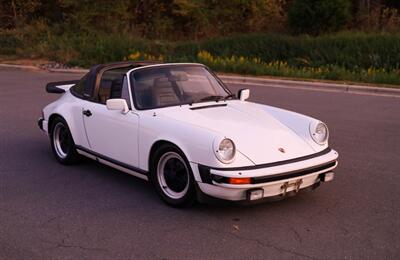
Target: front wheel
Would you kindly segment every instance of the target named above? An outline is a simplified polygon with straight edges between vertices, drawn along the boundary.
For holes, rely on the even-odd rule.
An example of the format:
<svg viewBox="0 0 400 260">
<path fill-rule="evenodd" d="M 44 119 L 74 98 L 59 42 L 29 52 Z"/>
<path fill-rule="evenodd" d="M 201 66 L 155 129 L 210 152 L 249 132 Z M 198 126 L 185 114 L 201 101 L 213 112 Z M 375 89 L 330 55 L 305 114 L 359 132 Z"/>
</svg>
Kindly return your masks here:
<svg viewBox="0 0 400 260">
<path fill-rule="evenodd" d="M 79 159 L 79 155 L 76 150 L 75 144 L 68 126 L 65 120 L 61 118 L 56 118 L 52 124 L 50 132 L 50 140 L 53 153 L 56 158 L 60 163 L 65 164 L 71 164 L 76 163 Z"/>
<path fill-rule="evenodd" d="M 176 207 L 182 207 L 191 205 L 195 200 L 195 191 L 193 175 L 189 164 L 183 153 L 177 148 L 171 145 L 164 145 L 156 152 L 151 171 L 151 180 L 160 198 L 169 205 Z"/>
</svg>

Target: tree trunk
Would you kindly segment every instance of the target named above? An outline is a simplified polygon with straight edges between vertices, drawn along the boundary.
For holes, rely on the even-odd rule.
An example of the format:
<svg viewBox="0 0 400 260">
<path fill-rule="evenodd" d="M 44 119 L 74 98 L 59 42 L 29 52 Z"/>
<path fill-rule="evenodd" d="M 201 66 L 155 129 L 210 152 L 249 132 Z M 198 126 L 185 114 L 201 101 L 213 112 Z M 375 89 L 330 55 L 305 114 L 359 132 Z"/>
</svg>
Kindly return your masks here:
<svg viewBox="0 0 400 260">
<path fill-rule="evenodd" d="M 14 28 L 17 28 L 17 19 L 18 21 L 17 17 L 17 13 L 16 10 L 15 1 L 13 0 L 11 2 L 12 12 L 13 10 L 13 16 Z"/>
</svg>

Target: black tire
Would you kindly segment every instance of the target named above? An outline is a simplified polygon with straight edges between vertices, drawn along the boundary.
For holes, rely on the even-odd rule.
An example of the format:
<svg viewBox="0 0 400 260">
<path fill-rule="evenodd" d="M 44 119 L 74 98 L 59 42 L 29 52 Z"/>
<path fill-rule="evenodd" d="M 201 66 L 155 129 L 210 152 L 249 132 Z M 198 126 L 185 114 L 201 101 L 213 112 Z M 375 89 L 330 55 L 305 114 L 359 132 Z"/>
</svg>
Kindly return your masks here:
<svg viewBox="0 0 400 260">
<path fill-rule="evenodd" d="M 51 125 L 49 134 L 52 151 L 55 157 L 61 164 L 68 165 L 77 163 L 79 161 L 80 157 L 76 150 L 75 144 L 73 139 L 69 128 L 65 120 L 60 117 L 54 119 Z"/>
<path fill-rule="evenodd" d="M 167 204 L 174 207 L 186 207 L 191 205 L 195 202 L 196 198 L 195 183 L 192 171 L 189 163 L 182 151 L 175 146 L 168 144 L 164 144 L 155 153 L 150 168 L 150 180 L 160 198 Z"/>
</svg>

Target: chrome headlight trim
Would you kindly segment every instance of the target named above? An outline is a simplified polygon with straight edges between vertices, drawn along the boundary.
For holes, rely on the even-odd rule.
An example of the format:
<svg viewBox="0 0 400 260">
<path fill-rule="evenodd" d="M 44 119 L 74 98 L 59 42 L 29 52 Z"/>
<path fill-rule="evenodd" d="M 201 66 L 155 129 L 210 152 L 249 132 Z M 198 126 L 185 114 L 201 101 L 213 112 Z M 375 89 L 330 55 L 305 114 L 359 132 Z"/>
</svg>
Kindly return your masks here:
<svg viewBox="0 0 400 260">
<path fill-rule="evenodd" d="M 235 144 L 231 139 L 227 138 L 224 138 L 220 139 L 215 139 L 213 147 L 214 153 L 217 159 L 221 162 L 225 164 L 228 164 L 234 161 L 236 156 L 236 148 Z"/>
<path fill-rule="evenodd" d="M 315 143 L 320 144 L 318 145 L 323 145 L 327 144 L 329 137 L 329 130 L 326 124 L 320 121 L 315 121 L 310 123 L 309 129 L 311 137 Z"/>
</svg>

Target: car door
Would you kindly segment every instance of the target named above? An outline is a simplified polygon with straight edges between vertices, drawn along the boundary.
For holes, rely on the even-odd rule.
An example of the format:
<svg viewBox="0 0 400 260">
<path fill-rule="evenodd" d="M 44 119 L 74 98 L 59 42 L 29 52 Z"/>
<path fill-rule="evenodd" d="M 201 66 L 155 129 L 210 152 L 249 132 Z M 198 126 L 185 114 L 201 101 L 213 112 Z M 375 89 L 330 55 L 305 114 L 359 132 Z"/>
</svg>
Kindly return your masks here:
<svg viewBox="0 0 400 260">
<path fill-rule="evenodd" d="M 126 79 L 123 84 L 122 79 L 115 76 L 115 72 L 109 70 L 102 74 L 99 86 L 95 93 L 94 102 L 85 102 L 83 109 L 83 119 L 88 141 L 91 151 L 97 154 L 101 158 L 118 165 L 123 166 L 129 165 L 138 168 L 138 136 L 139 118 L 138 114 L 131 110 L 125 114 L 120 111 L 112 110 L 108 110 L 106 106 L 106 100 L 110 98 L 121 98 L 122 93 L 128 93 Z M 130 105 L 129 94 L 125 95 L 125 98 Z"/>
</svg>

